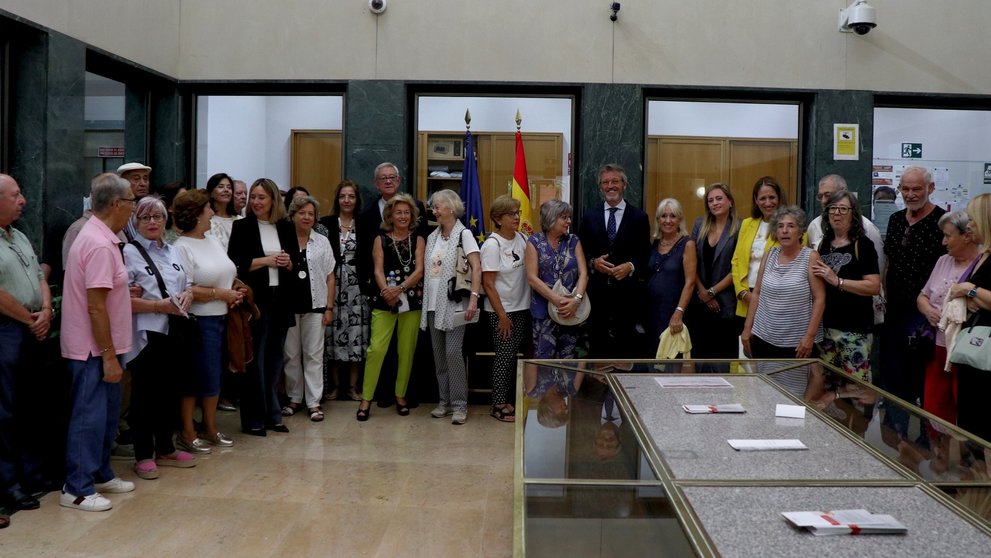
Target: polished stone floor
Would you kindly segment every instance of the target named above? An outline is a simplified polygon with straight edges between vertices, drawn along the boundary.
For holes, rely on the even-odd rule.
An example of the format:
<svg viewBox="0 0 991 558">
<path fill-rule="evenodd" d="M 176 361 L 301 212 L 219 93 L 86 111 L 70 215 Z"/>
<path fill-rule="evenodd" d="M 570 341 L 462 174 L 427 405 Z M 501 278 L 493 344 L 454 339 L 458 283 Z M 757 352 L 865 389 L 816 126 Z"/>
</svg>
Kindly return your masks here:
<svg viewBox="0 0 991 558">
<path fill-rule="evenodd" d="M 465 426 L 453 426 L 448 419 L 431 419 L 428 404 L 414 409 L 409 417 L 398 417 L 393 409 L 373 406 L 370 421 L 360 424 L 353 419 L 357 403 L 341 401 L 324 405 L 328 415 L 324 423 L 311 423 L 305 414 L 286 419 L 292 433 L 258 438 L 238 433 L 236 413 L 220 413 L 220 427 L 237 441 L 235 447 L 202 457 L 197 467 L 185 470 L 162 467 L 159 480 L 137 480 L 129 462 L 114 461 L 119 477 L 138 483 L 134 493 L 108 496 L 115 506 L 109 512 L 83 512 L 60 507 L 55 492 L 43 497 L 41 510 L 14 513 L 10 527 L 0 531 L 0 556 L 62 557 L 155 556 L 188 557 L 350 556 L 377 557 L 511 556 L 513 531 L 513 426 L 488 417 L 488 406 L 473 406 Z"/>
</svg>

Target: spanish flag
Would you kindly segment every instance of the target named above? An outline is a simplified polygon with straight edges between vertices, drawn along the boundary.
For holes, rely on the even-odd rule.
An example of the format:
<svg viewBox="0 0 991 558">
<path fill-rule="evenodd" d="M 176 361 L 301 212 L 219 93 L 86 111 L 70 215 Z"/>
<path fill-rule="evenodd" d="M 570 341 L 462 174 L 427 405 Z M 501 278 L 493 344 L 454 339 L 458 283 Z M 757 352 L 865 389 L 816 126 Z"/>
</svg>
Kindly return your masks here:
<svg viewBox="0 0 991 558">
<path fill-rule="evenodd" d="M 534 230 L 532 223 L 531 206 L 531 197 L 528 180 L 525 157 L 521 133 L 518 129 L 516 133 L 516 147 L 512 187 L 512 198 L 520 201 L 521 207 L 520 229 L 524 234 L 529 235 L 533 234 Z"/>
</svg>

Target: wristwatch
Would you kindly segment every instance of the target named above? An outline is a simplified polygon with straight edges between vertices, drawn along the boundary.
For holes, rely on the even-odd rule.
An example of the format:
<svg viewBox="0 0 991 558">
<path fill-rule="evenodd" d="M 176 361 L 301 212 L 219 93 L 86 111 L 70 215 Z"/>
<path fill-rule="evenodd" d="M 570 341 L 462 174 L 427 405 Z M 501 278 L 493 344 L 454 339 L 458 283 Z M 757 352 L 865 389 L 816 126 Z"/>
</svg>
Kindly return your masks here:
<svg viewBox="0 0 991 558">
<path fill-rule="evenodd" d="M 969 291 L 968 292 L 966 296 L 971 299 L 976 298 L 977 294 L 977 287 L 976 287 L 974 288 L 973 288 Z"/>
<path fill-rule="evenodd" d="M 709 296 L 714 298 L 716 295 L 713 288 L 706 289 Z"/>
</svg>

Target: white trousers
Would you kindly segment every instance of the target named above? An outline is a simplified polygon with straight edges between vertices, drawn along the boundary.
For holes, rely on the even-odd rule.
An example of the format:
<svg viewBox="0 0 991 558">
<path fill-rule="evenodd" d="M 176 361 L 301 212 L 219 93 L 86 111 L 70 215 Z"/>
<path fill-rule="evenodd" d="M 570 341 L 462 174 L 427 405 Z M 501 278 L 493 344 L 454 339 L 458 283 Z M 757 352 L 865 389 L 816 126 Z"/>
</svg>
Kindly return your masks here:
<svg viewBox="0 0 991 558">
<path fill-rule="evenodd" d="M 318 407 L 323 394 L 324 327 L 322 323 L 323 314 L 317 313 L 295 314 L 296 324 L 288 330 L 284 347 L 284 370 L 286 378 L 286 390 L 291 402 L 299 404 L 303 402 L 305 389 L 305 403 L 307 408 Z"/>
</svg>

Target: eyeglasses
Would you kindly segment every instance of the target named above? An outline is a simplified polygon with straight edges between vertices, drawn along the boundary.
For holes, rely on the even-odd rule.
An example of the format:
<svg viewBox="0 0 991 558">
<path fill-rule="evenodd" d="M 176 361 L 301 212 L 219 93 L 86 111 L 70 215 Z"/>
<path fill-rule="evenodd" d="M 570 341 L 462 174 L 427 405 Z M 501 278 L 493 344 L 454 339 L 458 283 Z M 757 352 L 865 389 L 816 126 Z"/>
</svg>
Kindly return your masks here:
<svg viewBox="0 0 991 558">
<path fill-rule="evenodd" d="M 16 244 L 9 240 L 4 237 L 5 240 L 7 240 L 8 245 L 18 258 L 22 264 L 25 268 L 29 268 L 30 264 L 29 260 Z"/>
<path fill-rule="evenodd" d="M 117 202 L 118 201 L 123 201 L 128 202 L 134 204 L 136 204 L 137 200 L 134 196 L 129 198 L 118 198 Z"/>
<path fill-rule="evenodd" d="M 157 222 L 163 222 L 166 220 L 166 216 L 161 214 L 148 214 L 138 217 L 138 220 L 143 223 L 147 223 L 152 221 Z"/>
<path fill-rule="evenodd" d="M 851 211 L 851 207 L 839 206 L 832 206 L 826 210 L 831 214 L 846 215 Z"/>
<path fill-rule="evenodd" d="M 518 217 L 522 215 L 522 211 L 518 210 L 514 212 L 510 212 L 502 214 L 502 216 Z"/>
<path fill-rule="evenodd" d="M 386 176 L 381 176 L 377 178 L 378 181 L 387 182 L 393 182 L 398 180 L 400 176 L 396 175 L 388 175 Z"/>
</svg>

